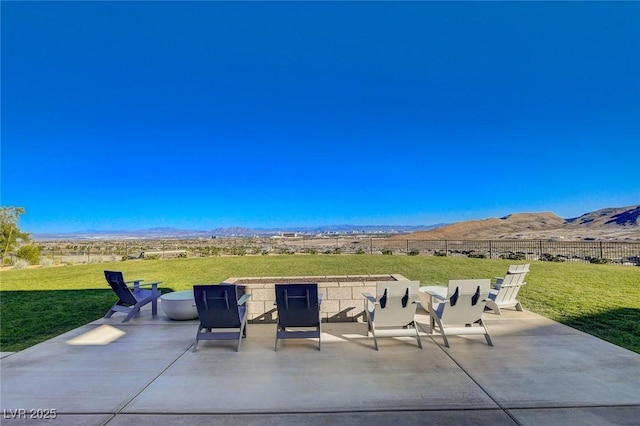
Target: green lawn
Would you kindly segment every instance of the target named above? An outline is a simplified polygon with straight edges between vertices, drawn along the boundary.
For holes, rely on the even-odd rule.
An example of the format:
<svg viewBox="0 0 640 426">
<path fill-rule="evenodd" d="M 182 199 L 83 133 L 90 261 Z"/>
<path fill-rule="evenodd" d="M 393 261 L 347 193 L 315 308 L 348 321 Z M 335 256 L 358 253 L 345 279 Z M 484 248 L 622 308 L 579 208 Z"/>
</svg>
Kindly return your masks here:
<svg viewBox="0 0 640 426">
<path fill-rule="evenodd" d="M 190 289 L 195 283 L 216 283 L 230 277 L 249 276 L 287 276 L 380 274 L 398 273 L 412 280 L 420 280 L 422 285 L 445 284 L 451 278 L 487 278 L 503 275 L 511 261 L 445 257 L 360 255 L 283 255 L 269 256 L 219 257 L 119 262 L 7 271 L 0 273 L 0 311 L 1 351 L 13 351 L 20 350 L 101 317 L 115 301 L 115 296 L 104 280 L 103 269 L 122 270 L 126 279 L 143 278 L 147 280 L 161 280 L 163 292 Z M 525 308 L 636 352 L 640 354 L 640 267 L 568 263 L 532 262 L 531 271 L 519 296 Z"/>
</svg>

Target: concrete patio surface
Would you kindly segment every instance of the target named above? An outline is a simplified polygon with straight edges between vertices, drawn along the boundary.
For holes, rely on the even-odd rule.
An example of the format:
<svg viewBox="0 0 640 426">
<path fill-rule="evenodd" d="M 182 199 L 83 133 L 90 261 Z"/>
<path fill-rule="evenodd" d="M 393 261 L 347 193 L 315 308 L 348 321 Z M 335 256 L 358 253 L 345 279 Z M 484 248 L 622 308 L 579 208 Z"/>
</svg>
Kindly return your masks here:
<svg viewBox="0 0 640 426">
<path fill-rule="evenodd" d="M 640 355 L 529 312 L 503 311 L 502 317 L 489 312 L 483 315 L 495 346 L 489 347 L 482 336 L 451 337 L 451 348 L 444 348 L 441 337 L 424 335 L 422 351 L 411 338 L 379 338 L 380 351 L 376 351 L 363 323 L 323 323 L 322 351 L 318 351 L 316 340 L 284 340 L 274 352 L 275 324 L 248 324 L 248 336 L 237 353 L 233 341 L 202 341 L 196 354 L 191 352 L 197 321 L 171 321 L 161 312 L 154 318 L 148 309 L 124 325 L 120 313 L 109 319 L 101 319 L 20 352 L 4 355 L 0 361 L 2 424 L 121 425 L 129 424 L 146 425 L 183 424 L 190 425 L 367 424 L 545 425 L 640 425 Z M 416 319 L 428 332 L 428 316 L 420 308 Z M 55 409 L 56 419 L 29 419 L 45 413 Z"/>
</svg>

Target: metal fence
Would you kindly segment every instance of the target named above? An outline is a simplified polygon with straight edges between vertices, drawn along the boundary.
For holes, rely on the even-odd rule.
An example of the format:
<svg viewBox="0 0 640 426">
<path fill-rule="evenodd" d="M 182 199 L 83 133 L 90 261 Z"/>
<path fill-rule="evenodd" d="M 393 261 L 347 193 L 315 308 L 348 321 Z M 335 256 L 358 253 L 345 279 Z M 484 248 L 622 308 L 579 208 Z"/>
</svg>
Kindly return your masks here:
<svg viewBox="0 0 640 426">
<path fill-rule="evenodd" d="M 395 249 L 387 248 L 402 253 L 418 255 L 460 256 L 495 259 L 532 260 L 551 261 L 572 261 L 596 263 L 640 264 L 640 243 L 636 242 L 573 241 L 519 240 L 443 240 L 421 241 L 406 240 L 404 249 L 398 250 L 397 243 Z"/>
<path fill-rule="evenodd" d="M 569 241 L 525 240 L 407 240 L 377 237 L 338 236 L 334 237 L 254 238 L 226 238 L 183 240 L 156 240 L 69 242 L 49 242 L 39 244 L 42 256 L 60 263 L 88 263 L 140 259 L 164 259 L 180 257 L 205 257 L 225 255 L 313 254 L 358 254 L 458 256 L 493 259 L 564 261 L 640 265 L 640 242 Z"/>
</svg>

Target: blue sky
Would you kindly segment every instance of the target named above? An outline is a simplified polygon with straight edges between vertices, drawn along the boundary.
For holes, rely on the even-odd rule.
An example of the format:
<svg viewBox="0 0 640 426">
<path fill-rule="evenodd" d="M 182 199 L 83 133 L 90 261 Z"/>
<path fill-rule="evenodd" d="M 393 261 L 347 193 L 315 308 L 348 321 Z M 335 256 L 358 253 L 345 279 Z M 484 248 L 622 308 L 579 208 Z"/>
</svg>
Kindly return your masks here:
<svg viewBox="0 0 640 426">
<path fill-rule="evenodd" d="M 92 229 L 120 230 L 167 226 L 197 230 L 231 226 L 266 227 L 359 224 L 417 225 L 504 216 L 511 213 L 552 211 L 565 219 L 605 207 L 640 204 L 640 2 L 623 2 L 2 2 L 2 123 L 1 204 L 26 207 L 20 226 L 26 232 L 59 232 Z"/>
</svg>

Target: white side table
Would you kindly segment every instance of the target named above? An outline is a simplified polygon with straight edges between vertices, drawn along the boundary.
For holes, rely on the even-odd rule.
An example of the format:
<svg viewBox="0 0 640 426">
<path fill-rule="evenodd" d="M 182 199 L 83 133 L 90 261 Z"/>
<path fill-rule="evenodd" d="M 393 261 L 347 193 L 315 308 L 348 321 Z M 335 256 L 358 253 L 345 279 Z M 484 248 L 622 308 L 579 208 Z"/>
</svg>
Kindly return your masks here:
<svg viewBox="0 0 640 426">
<path fill-rule="evenodd" d="M 192 320 L 198 318 L 198 312 L 194 301 L 193 290 L 187 290 L 185 291 L 180 291 L 163 294 L 160 299 L 161 301 L 161 306 L 165 314 L 172 320 Z"/>
</svg>

